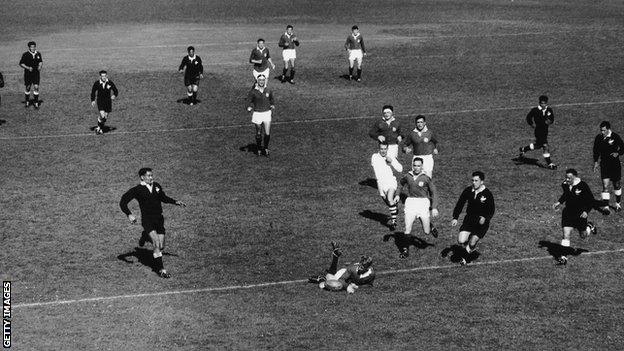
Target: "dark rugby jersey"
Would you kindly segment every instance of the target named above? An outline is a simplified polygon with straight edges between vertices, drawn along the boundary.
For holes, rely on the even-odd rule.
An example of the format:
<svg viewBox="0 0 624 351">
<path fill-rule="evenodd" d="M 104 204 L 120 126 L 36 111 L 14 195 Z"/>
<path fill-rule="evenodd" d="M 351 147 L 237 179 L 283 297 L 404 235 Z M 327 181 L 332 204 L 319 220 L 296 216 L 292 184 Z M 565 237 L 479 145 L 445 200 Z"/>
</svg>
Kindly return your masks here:
<svg viewBox="0 0 624 351">
<path fill-rule="evenodd" d="M 468 204 L 466 210 L 466 216 L 473 217 L 473 216 L 480 217 L 484 217 L 488 223 L 495 213 L 495 205 L 493 196 L 490 190 L 487 187 L 477 193 L 472 186 L 468 186 L 462 192 L 454 208 L 452 215 L 453 219 L 458 219 L 466 201 Z"/>
<path fill-rule="evenodd" d="M 620 136 L 617 133 L 611 132 L 609 136 L 605 137 L 604 138 L 602 134 L 598 134 L 595 138 L 593 148 L 593 158 L 596 163 L 600 158 L 601 162 L 607 162 L 610 160 L 615 160 L 620 158 L 611 156 L 612 153 L 617 153 L 620 155 L 624 155 L 624 143 Z"/>
<path fill-rule="evenodd" d="M 171 198 L 166 195 L 160 184 L 153 182 L 152 185 L 152 192 L 150 193 L 149 189 L 144 185 L 140 184 L 132 188 L 122 195 L 119 205 L 123 213 L 127 215 L 132 214 L 128 206 L 129 202 L 135 199 L 138 201 L 141 213 L 141 217 L 146 218 L 160 216 L 162 213 L 162 207 L 161 203 L 170 203 L 175 204 L 177 201 Z"/>
<path fill-rule="evenodd" d="M 32 67 L 34 72 L 39 70 L 39 65 L 42 61 L 42 56 L 40 52 L 36 51 L 35 52 L 34 54 L 29 51 L 25 51 L 27 52 L 24 52 L 21 58 L 19 63 L 20 65 L 24 64 L 26 66 Z"/>
<path fill-rule="evenodd" d="M 197 77 L 201 74 L 203 74 L 203 67 L 201 58 L 197 55 L 191 58 L 188 55 L 183 58 L 178 70 L 181 70 L 185 68 L 185 76 L 191 78 Z"/>
<path fill-rule="evenodd" d="M 102 82 L 100 78 L 100 80 L 95 81 L 92 87 L 91 96 L 91 101 L 96 101 L 96 95 L 98 103 L 111 103 L 111 90 L 115 97 L 118 96 L 118 90 L 115 85 L 111 80 L 107 80 L 106 82 Z"/>
<path fill-rule="evenodd" d="M 436 188 L 434 184 L 429 176 L 422 172 L 418 174 L 414 174 L 413 171 L 409 171 L 408 173 L 401 178 L 400 182 L 401 186 L 407 185 L 407 197 L 424 198 L 431 200 L 431 208 L 437 209 L 438 205 L 438 193 Z"/>
<path fill-rule="evenodd" d="M 402 131 L 401 126 L 397 120 L 393 118 L 389 123 L 381 119 L 376 122 L 369 130 L 369 136 L 376 140 L 381 135 L 385 137 L 385 143 L 392 144 L 398 144 L 398 136 L 402 135 Z"/>
<path fill-rule="evenodd" d="M 284 49 L 295 49 L 297 45 L 298 47 L 299 45 L 299 41 L 297 40 L 293 40 L 293 38 L 296 38 L 295 34 L 290 35 L 290 36 L 286 33 L 284 33 L 280 38 L 279 43 L 278 41 L 278 46 Z"/>
<path fill-rule="evenodd" d="M 346 50 L 362 50 L 362 52 L 366 52 L 363 38 L 361 34 L 359 34 L 355 36 L 351 33 L 347 38 L 345 45 Z"/>
<path fill-rule="evenodd" d="M 570 186 L 565 182 L 562 183 L 563 194 L 559 198 L 558 202 L 565 205 L 564 212 L 575 213 L 590 212 L 593 206 L 595 200 L 589 186 L 579 178 L 579 182 Z"/>
<path fill-rule="evenodd" d="M 261 90 L 256 86 L 250 90 L 247 97 L 247 106 L 252 108 L 256 112 L 262 112 L 269 111 L 274 104 L 274 99 L 272 91 L 269 88 L 265 87 Z"/>
<path fill-rule="evenodd" d="M 554 114 L 552 108 L 548 106 L 544 109 L 538 106 L 531 109 L 529 113 L 527 114 L 526 119 L 527 123 L 530 125 L 540 129 L 547 129 L 549 124 L 552 124 L 554 121 Z"/>
<path fill-rule="evenodd" d="M 254 64 L 254 70 L 258 71 L 259 72 L 265 71 L 269 66 L 269 64 L 268 59 L 271 57 L 268 48 L 265 47 L 265 48 L 261 50 L 257 47 L 252 50 L 250 57 L 249 62 Z M 263 61 L 259 64 L 257 63 L 253 63 L 252 60 L 259 60 Z"/>
</svg>

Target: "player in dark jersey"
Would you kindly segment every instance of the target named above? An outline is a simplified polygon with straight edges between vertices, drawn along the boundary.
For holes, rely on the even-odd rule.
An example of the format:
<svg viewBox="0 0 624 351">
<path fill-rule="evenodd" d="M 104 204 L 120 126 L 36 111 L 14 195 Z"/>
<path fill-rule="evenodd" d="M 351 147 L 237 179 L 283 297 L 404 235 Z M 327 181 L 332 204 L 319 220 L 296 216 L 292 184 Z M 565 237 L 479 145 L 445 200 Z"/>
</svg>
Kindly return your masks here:
<svg viewBox="0 0 624 351">
<path fill-rule="evenodd" d="M 31 86 L 32 88 L 33 98 L 32 102 L 35 108 L 39 108 L 39 96 L 40 74 L 42 66 L 42 54 L 36 50 L 36 44 L 33 40 L 28 43 L 28 51 L 24 52 L 18 65 L 24 69 L 24 82 L 25 88 L 24 92 L 25 98 L 25 107 L 29 106 L 31 102 L 30 100 Z"/>
<path fill-rule="evenodd" d="M 465 204 L 467 203 L 466 214 L 460 227 L 457 241 L 459 245 L 464 247 L 465 250 L 462 250 L 460 264 L 464 265 L 468 263 L 478 243 L 486 234 L 495 211 L 495 205 L 493 195 L 489 189 L 484 185 L 485 176 L 483 172 L 479 171 L 474 171 L 471 179 L 472 185 L 465 188 L 461 194 L 454 208 L 452 216 L 451 226 L 457 226 L 459 216 Z"/>
<path fill-rule="evenodd" d="M 203 66 L 201 58 L 197 55 L 195 55 L 195 50 L 193 46 L 189 46 L 187 49 L 188 55 L 183 58 L 178 70 L 182 73 L 184 73 L 184 84 L 187 88 L 187 97 L 186 102 L 190 105 L 197 104 L 197 97 L 199 81 L 203 78 Z"/>
<path fill-rule="evenodd" d="M 336 291 L 347 290 L 348 293 L 354 293 L 357 288 L 363 285 L 372 285 L 375 278 L 375 273 L 372 265 L 373 261 L 371 257 L 367 256 L 362 256 L 359 262 L 348 265 L 338 270 L 338 260 L 342 253 L 336 242 L 332 242 L 332 261 L 330 267 L 326 270 L 326 274 L 309 278 L 309 283 L 317 283 L 321 289 L 332 291 Z"/>
<path fill-rule="evenodd" d="M 347 38 L 344 46 L 346 51 L 348 52 L 349 70 L 349 81 L 354 79 L 358 82 L 361 82 L 362 65 L 363 57 L 367 55 L 363 38 L 361 34 L 357 25 L 353 25 L 351 29 L 351 34 Z M 357 64 L 356 74 L 354 75 L 353 71 L 356 64 Z"/>
<path fill-rule="evenodd" d="M 151 241 L 153 245 L 154 268 L 162 278 L 170 278 L 170 275 L 164 268 L 162 260 L 162 254 L 165 244 L 165 237 L 164 218 L 162 214 L 162 203 L 169 203 L 184 207 L 187 205 L 184 202 L 172 199 L 165 194 L 161 185 L 153 181 L 153 171 L 149 168 L 143 168 L 139 170 L 140 183 L 123 194 L 121 199 L 119 205 L 123 213 L 126 214 L 131 223 L 135 224 L 137 220 L 128 207 L 129 202 L 136 199 L 139 204 L 141 215 L 141 222 L 143 229 L 143 235 L 148 237 L 147 239 Z M 141 237 L 140 244 L 145 241 L 146 238 Z"/>
<path fill-rule="evenodd" d="M 99 72 L 101 78 L 93 83 L 91 94 L 91 98 L 92 106 L 97 106 L 99 112 L 98 119 L 98 125 L 95 130 L 95 134 L 104 134 L 105 124 L 109 114 L 112 110 L 112 102 L 119 94 L 118 90 L 114 83 L 108 78 L 107 71 L 103 70 Z"/>
<path fill-rule="evenodd" d="M 550 124 L 554 123 L 554 114 L 552 108 L 548 106 L 548 97 L 544 95 L 539 97 L 539 105 L 531 109 L 526 118 L 527 123 L 534 129 L 535 141 L 532 143 L 519 149 L 519 157 L 523 159 L 525 152 L 541 148 L 543 149 L 543 156 L 549 169 L 555 169 L 558 167 L 552 162 L 548 142 L 548 129 Z"/>
<path fill-rule="evenodd" d="M 593 169 L 595 173 L 600 168 L 602 184 L 601 202 L 602 210 L 608 213 L 610 196 L 609 189 L 609 185 L 612 184 L 615 196 L 615 211 L 622 211 L 621 200 L 622 195 L 621 182 L 621 167 L 620 156 L 624 154 L 624 143 L 621 137 L 616 133 L 612 131 L 610 122 L 603 120 L 600 124 L 600 133 L 595 138 L 593 146 L 593 156 L 594 164 Z"/>
<path fill-rule="evenodd" d="M 284 65 L 283 72 L 281 78 L 282 83 L 287 82 L 294 84 L 296 51 L 296 47 L 300 45 L 300 43 L 296 35 L 293 30 L 293 25 L 287 25 L 285 33 L 281 35 L 281 36 L 277 45 L 283 49 L 282 54 Z M 288 76 L 286 75 L 290 65 L 290 75 Z"/>
<path fill-rule="evenodd" d="M 566 170 L 565 181 L 561 184 L 563 193 L 557 202 L 552 205 L 553 209 L 557 210 L 560 206 L 565 204 L 562 214 L 561 224 L 563 233 L 563 237 L 561 241 L 561 246 L 567 250 L 570 246 L 570 239 L 571 233 L 574 229 L 578 230 L 582 239 L 587 238 L 591 234 L 596 234 L 597 230 L 593 223 L 588 221 L 588 215 L 592 208 L 595 200 L 591 191 L 588 185 L 578 177 L 578 172 L 571 168 Z M 556 260 L 558 265 L 563 265 L 567 264 L 567 258 L 564 251 Z"/>
</svg>

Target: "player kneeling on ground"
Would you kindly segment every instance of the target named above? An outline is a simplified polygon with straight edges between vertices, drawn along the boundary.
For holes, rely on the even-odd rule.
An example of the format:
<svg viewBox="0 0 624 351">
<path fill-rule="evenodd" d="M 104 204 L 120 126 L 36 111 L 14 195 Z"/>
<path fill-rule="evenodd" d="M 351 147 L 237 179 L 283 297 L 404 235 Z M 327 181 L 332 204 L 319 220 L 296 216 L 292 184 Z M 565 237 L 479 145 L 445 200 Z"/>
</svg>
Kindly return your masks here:
<svg viewBox="0 0 624 351">
<path fill-rule="evenodd" d="M 319 283 L 319 288 L 330 291 L 340 291 L 345 290 L 349 293 L 354 293 L 359 286 L 366 285 L 372 285 L 375 278 L 375 273 L 372 266 L 373 261 L 371 257 L 367 256 L 362 256 L 359 262 L 351 264 L 338 270 L 338 260 L 342 253 L 337 244 L 332 241 L 332 261 L 330 267 L 326 271 L 325 276 L 316 276 L 309 278 L 309 283 Z"/>
</svg>

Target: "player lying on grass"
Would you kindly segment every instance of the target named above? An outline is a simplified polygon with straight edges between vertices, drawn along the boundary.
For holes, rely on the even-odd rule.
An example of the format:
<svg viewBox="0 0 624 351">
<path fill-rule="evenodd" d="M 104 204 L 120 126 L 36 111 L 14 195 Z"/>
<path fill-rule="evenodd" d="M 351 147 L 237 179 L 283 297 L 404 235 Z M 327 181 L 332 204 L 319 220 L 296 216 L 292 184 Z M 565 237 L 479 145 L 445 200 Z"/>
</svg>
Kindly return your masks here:
<svg viewBox="0 0 624 351">
<path fill-rule="evenodd" d="M 371 257 L 367 256 L 362 256 L 359 262 L 348 265 L 338 270 L 338 260 L 342 253 L 336 242 L 332 242 L 332 261 L 330 266 L 325 275 L 315 276 L 309 278 L 309 283 L 319 283 L 319 288 L 331 291 L 340 291 L 345 290 L 349 293 L 354 293 L 359 286 L 366 285 L 372 285 L 375 278 L 375 273 L 372 266 L 373 261 Z"/>
</svg>

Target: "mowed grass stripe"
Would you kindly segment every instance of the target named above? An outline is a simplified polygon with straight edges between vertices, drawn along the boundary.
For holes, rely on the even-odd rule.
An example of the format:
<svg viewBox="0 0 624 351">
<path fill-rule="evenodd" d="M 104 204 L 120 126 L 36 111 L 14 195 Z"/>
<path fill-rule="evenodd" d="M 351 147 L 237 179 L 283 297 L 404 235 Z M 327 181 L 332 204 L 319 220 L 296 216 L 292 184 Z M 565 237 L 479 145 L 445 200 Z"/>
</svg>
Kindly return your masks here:
<svg viewBox="0 0 624 351">
<path fill-rule="evenodd" d="M 152 130 L 122 131 L 118 131 L 107 133 L 108 136 L 119 135 L 155 133 L 189 132 L 207 130 L 235 129 L 238 128 L 249 127 L 250 123 L 238 124 L 216 126 L 211 126 L 187 128 L 162 129 Z M 498 111 L 503 111 L 522 110 L 527 109 L 527 106 L 519 107 L 506 107 L 490 108 L 438 111 L 422 112 L 406 114 L 395 114 L 399 117 L 411 117 L 419 114 L 428 115 L 446 115 Z M 327 122 L 351 120 L 368 119 L 378 117 L 377 115 L 373 116 L 368 115 L 366 116 L 356 116 L 328 118 L 319 118 L 273 122 L 272 125 L 283 125 L 301 123 L 308 123 Z M 59 138 L 84 137 L 96 137 L 94 133 L 72 133 L 70 134 L 36 135 L 30 136 L 0 137 L 0 140 L 18 140 Z M 624 103 L 624 100 L 612 100 L 610 101 L 586 102 L 555 104 L 549 106 L 556 107 L 583 106 L 618 104 Z"/>
<path fill-rule="evenodd" d="M 77 299 L 30 303 L 18 303 L 13 305 L 13 308 L 18 308 L 39 307 L 65 305 L 70 304 L 88 302 L 97 302 L 124 299 L 186 294 L 212 292 L 252 289 L 273 286 L 294 284 L 307 282 L 307 279 L 300 279 L 296 280 L 292 280 L 244 285 L 237 285 L 221 287 L 216 287 L 180 290 L 149 293 L 131 294 L 101 297 L 97 297 Z M 543 256 L 491 261 L 475 262 L 463 267 L 456 264 L 433 266 L 418 267 L 406 269 L 402 269 L 383 271 L 376 273 L 379 275 L 384 275 L 408 273 L 423 271 L 428 271 L 457 268 L 467 269 L 471 267 L 516 263 L 535 261 L 549 259 L 553 259 L 553 256 Z M 592 252 L 584 252 L 579 256 L 597 255 L 619 253 L 624 252 L 624 248 L 620 249 L 596 251 Z"/>
</svg>

